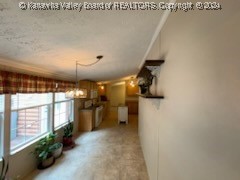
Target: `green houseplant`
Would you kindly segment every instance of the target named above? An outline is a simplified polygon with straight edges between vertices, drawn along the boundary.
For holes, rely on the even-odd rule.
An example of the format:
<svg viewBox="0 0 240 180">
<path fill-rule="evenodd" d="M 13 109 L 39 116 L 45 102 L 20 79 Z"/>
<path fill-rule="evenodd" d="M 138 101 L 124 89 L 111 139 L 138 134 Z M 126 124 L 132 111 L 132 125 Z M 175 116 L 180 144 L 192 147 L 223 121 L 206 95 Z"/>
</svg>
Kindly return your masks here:
<svg viewBox="0 0 240 180">
<path fill-rule="evenodd" d="M 74 142 L 72 138 L 73 128 L 73 124 L 69 119 L 68 123 L 64 128 L 63 144 L 64 147 L 72 147 L 74 146 Z"/>
<path fill-rule="evenodd" d="M 9 165 L 7 161 L 7 164 L 4 158 L 5 157 L 2 157 L 2 165 L 0 173 L 0 180 L 5 180 L 7 172 L 8 172 L 8 169 Z"/>
<path fill-rule="evenodd" d="M 38 167 L 39 169 L 43 169 L 49 167 L 53 164 L 54 164 L 55 159 L 52 154 L 53 149 L 51 147 L 54 143 L 54 142 L 56 135 L 57 134 L 51 133 L 49 134 L 43 138 L 39 140 L 35 148 L 34 155 L 35 153 L 37 160 L 38 158 Z"/>
</svg>

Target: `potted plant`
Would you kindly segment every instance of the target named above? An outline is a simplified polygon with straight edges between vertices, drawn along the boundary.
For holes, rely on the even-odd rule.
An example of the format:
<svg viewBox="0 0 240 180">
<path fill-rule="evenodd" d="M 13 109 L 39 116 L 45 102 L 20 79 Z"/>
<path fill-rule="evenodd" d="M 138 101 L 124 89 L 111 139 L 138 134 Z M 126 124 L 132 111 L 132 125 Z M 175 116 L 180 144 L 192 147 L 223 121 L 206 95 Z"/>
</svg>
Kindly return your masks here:
<svg viewBox="0 0 240 180">
<path fill-rule="evenodd" d="M 50 148 L 52 151 L 53 157 L 56 159 L 60 157 L 62 154 L 63 144 L 59 142 L 54 143 L 53 146 L 52 144 Z"/>
<path fill-rule="evenodd" d="M 51 136 L 52 140 L 51 139 L 51 144 L 50 149 L 54 158 L 56 159 L 60 157 L 62 153 L 63 144 L 59 142 L 55 142 L 55 140 L 57 136 L 57 134 L 55 133 L 50 133 L 49 135 Z"/>
<path fill-rule="evenodd" d="M 38 158 L 38 167 L 39 169 L 43 169 L 51 166 L 55 162 L 55 158 L 53 156 L 51 147 L 54 143 L 54 142 L 56 135 L 57 134 L 50 133 L 45 137 L 39 140 L 35 148 L 34 155 L 35 153 L 37 160 Z"/>
<path fill-rule="evenodd" d="M 74 142 L 72 138 L 73 127 L 73 123 L 69 120 L 68 124 L 64 127 L 64 131 L 63 142 L 63 146 L 66 147 L 72 147 L 74 146 Z"/>
<path fill-rule="evenodd" d="M 4 157 L 2 157 L 2 165 L 0 173 L 0 180 L 5 180 L 9 165 L 8 162 L 6 164 Z"/>
</svg>

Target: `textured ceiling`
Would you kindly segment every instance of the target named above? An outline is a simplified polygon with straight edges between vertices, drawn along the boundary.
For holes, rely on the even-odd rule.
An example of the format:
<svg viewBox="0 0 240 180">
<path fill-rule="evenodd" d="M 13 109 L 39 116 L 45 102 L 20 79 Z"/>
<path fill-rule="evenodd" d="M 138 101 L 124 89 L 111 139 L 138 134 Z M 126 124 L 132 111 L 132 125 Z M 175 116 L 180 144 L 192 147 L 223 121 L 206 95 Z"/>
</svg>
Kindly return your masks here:
<svg viewBox="0 0 240 180">
<path fill-rule="evenodd" d="M 89 67 L 78 67 L 78 79 L 89 79 L 98 81 L 111 80 L 135 74 L 138 72 L 138 67 L 142 60 L 161 18 L 162 11 L 129 11 L 131 10 L 123 11 L 111 10 L 91 11 L 84 10 L 80 12 L 76 11 L 52 10 L 45 11 L 21 10 L 17 0 L 1 0 L 0 5 L 0 63 L 2 67 L 7 68 L 8 64 L 27 71 L 33 71 L 51 74 L 63 79 L 75 80 L 75 62 L 76 60 L 83 64 L 94 63 L 96 55 L 103 55 L 104 57 L 100 62 L 93 66 Z M 31 2 L 56 2 L 58 1 L 34 0 Z M 84 2 L 82 1 L 72 1 L 70 2 Z"/>
</svg>

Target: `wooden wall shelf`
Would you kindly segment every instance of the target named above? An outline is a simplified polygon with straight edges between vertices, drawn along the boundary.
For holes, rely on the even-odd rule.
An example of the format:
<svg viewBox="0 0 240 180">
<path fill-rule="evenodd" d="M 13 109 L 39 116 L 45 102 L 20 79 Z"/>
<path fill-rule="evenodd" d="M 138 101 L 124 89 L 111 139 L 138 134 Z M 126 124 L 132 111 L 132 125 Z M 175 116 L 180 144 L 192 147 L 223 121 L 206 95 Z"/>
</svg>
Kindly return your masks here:
<svg viewBox="0 0 240 180">
<path fill-rule="evenodd" d="M 137 94 L 139 96 L 145 98 L 151 98 L 154 99 L 152 98 L 159 99 L 164 99 L 164 96 L 151 95 Z"/>
</svg>

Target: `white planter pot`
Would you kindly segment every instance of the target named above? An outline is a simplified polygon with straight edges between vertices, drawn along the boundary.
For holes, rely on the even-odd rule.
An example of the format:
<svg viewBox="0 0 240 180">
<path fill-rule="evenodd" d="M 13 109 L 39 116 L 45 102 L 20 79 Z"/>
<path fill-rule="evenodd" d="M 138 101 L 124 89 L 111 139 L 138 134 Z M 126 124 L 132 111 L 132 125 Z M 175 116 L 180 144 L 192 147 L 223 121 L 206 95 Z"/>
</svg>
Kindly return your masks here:
<svg viewBox="0 0 240 180">
<path fill-rule="evenodd" d="M 54 162 L 54 157 L 52 156 L 42 161 L 41 166 L 42 168 L 46 168 L 51 166 Z"/>
<path fill-rule="evenodd" d="M 53 156 L 55 159 L 60 157 L 62 153 L 63 145 L 61 142 L 61 147 L 60 147 L 52 152 Z"/>
</svg>

